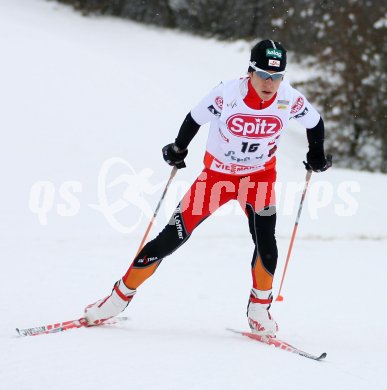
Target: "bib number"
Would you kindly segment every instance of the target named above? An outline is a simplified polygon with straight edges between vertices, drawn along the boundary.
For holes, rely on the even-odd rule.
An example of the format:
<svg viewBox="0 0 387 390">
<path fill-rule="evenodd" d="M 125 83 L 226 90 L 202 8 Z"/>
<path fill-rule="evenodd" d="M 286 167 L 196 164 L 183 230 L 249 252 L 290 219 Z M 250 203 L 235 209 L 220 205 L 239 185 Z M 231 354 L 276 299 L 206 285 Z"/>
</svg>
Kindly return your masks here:
<svg viewBox="0 0 387 390">
<path fill-rule="evenodd" d="M 260 144 L 258 143 L 253 143 L 249 144 L 248 142 L 242 142 L 242 147 L 241 152 L 244 153 L 252 153 L 257 151 L 259 147 Z"/>
</svg>

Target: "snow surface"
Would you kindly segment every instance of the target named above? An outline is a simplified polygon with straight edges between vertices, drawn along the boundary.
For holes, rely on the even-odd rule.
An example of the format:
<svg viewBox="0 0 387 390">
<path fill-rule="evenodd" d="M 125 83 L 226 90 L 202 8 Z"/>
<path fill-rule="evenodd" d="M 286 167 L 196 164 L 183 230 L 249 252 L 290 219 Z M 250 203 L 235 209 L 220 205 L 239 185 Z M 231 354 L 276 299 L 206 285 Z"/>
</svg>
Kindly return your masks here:
<svg viewBox="0 0 387 390">
<path fill-rule="evenodd" d="M 223 43 L 110 18 L 84 17 L 57 3 L 34 0 L 0 1 L 0 38 L 1 56 L 0 81 L 1 133 L 0 251 L 2 270 L 0 277 L 0 388 L 9 390 L 74 389 L 254 389 L 385 389 L 387 313 L 385 285 L 387 242 L 386 175 L 339 169 L 313 175 L 283 291 L 285 302 L 273 304 L 272 312 L 281 327 L 278 337 L 312 353 L 328 352 L 326 361 L 320 363 L 270 348 L 227 332 L 225 328 L 247 329 L 245 310 L 250 287 L 250 260 L 253 248 L 245 217 L 232 203 L 204 223 L 181 249 L 165 260 L 153 277 L 143 285 L 125 313 L 131 320 L 111 328 L 81 329 L 48 336 L 17 338 L 15 329 L 81 317 L 85 305 L 107 294 L 133 258 L 149 219 L 144 215 L 155 208 L 171 169 L 161 159 L 160 148 L 174 139 L 182 120 L 191 107 L 218 82 L 245 74 L 250 44 L 245 42 Z M 292 123 L 279 149 L 278 224 L 279 263 L 274 287 L 278 289 L 304 179 L 303 160 L 306 150 L 305 130 Z M 200 172 L 207 130 L 203 128 L 191 145 L 186 170 L 178 171 L 151 237 L 164 225 L 183 191 Z M 128 178 L 137 177 L 135 185 L 144 203 L 141 210 L 123 195 Z M 303 72 L 295 65 L 289 65 L 288 79 L 299 79 Z M 116 207 L 116 214 L 101 208 L 104 197 Z"/>
</svg>

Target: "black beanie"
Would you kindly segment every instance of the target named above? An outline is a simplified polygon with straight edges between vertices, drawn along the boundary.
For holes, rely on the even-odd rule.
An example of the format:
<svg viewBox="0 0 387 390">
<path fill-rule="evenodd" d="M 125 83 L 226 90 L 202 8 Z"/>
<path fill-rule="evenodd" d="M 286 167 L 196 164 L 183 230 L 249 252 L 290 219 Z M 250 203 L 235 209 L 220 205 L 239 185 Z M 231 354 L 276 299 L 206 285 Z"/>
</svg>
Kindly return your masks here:
<svg viewBox="0 0 387 390">
<path fill-rule="evenodd" d="M 278 42 L 270 40 L 264 40 L 259 42 L 252 48 L 250 58 L 250 62 L 255 63 L 254 65 L 259 68 L 268 71 L 275 71 L 279 72 L 285 70 L 286 64 L 286 51 L 284 47 Z M 250 65 L 247 72 L 254 72 L 254 70 Z"/>
</svg>

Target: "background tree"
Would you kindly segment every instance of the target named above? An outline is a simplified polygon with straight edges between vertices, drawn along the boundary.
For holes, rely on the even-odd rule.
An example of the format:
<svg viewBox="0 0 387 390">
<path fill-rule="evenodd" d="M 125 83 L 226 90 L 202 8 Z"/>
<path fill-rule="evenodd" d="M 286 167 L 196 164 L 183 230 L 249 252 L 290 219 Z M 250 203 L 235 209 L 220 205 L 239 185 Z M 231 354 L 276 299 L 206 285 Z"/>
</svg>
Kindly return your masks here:
<svg viewBox="0 0 387 390">
<path fill-rule="evenodd" d="M 387 97 L 386 92 L 386 3 L 381 0 L 366 1 L 358 0 L 323 1 L 318 7 L 308 1 L 298 2 L 304 10 L 297 15 L 300 20 L 304 19 L 313 25 L 314 31 L 312 36 L 313 44 L 308 53 L 303 49 L 303 55 L 310 54 L 308 62 L 318 70 L 318 76 L 301 84 L 307 95 L 321 106 L 328 126 L 328 147 L 332 151 L 339 166 L 349 166 L 357 169 L 380 170 L 386 173 L 387 149 L 386 108 Z M 286 28 L 291 28 L 294 22 L 290 20 Z"/>
</svg>

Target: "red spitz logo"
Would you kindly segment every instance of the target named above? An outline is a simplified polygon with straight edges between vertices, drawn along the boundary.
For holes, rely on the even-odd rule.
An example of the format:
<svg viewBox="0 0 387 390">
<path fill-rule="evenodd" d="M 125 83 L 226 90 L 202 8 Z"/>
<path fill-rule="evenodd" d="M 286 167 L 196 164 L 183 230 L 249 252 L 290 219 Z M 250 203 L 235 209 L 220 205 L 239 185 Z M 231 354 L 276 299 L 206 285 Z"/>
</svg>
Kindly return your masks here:
<svg viewBox="0 0 387 390">
<path fill-rule="evenodd" d="M 271 137 L 275 134 L 282 129 L 282 123 L 281 119 L 276 116 L 262 116 L 243 114 L 235 114 L 228 118 L 227 123 L 228 128 L 230 132 L 234 135 L 238 137 L 255 138 L 253 139 Z"/>
<path fill-rule="evenodd" d="M 302 108 L 304 104 L 304 100 L 303 97 L 299 96 L 295 104 L 292 106 L 291 110 L 291 114 L 294 114 L 298 112 Z"/>
</svg>

